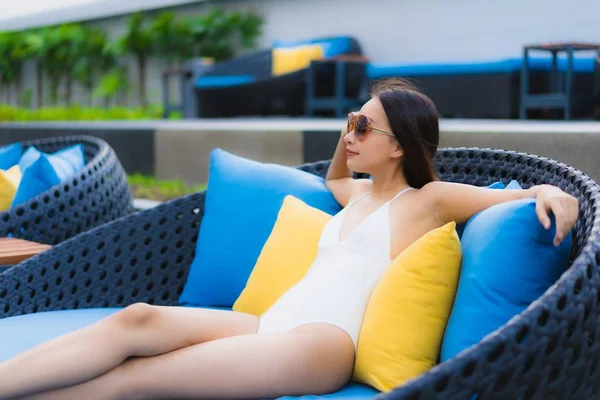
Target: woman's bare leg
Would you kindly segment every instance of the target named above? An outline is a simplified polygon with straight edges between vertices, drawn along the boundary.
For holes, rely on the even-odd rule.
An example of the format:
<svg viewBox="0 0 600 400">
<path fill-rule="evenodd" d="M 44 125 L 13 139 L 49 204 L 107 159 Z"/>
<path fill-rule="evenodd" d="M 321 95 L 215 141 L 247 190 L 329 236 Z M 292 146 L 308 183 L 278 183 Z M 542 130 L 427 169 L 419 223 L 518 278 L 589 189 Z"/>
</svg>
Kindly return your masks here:
<svg viewBox="0 0 600 400">
<path fill-rule="evenodd" d="M 227 338 L 203 343 L 153 357 L 131 359 L 102 376 L 79 385 L 26 397 L 27 400 L 55 400 L 84 398 L 90 400 L 171 398 L 186 399 L 222 399 L 275 398 L 286 395 L 318 394 L 335 391 L 344 386 L 350 379 L 354 363 L 354 346 L 349 336 L 339 328 L 326 324 L 318 323 L 301 327 L 288 333 L 270 334 L 253 334 Z"/>
<path fill-rule="evenodd" d="M 99 376 L 114 368 L 131 356 L 152 356 L 211 340 L 232 336 L 254 333 L 258 326 L 258 318 L 251 315 L 229 311 L 175 307 L 150 306 L 141 302 L 128 307 L 87 327 L 56 338 L 20 354 L 0 364 L 0 399 L 10 398 L 36 392 L 74 385 Z"/>
</svg>

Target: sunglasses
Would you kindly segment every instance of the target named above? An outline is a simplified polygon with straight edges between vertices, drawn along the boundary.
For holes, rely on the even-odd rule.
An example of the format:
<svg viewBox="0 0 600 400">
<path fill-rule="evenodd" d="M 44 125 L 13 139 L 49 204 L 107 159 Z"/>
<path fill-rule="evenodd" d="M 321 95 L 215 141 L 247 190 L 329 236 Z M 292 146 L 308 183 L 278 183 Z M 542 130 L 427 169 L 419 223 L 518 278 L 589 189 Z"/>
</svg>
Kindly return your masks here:
<svg viewBox="0 0 600 400">
<path fill-rule="evenodd" d="M 347 128 L 347 132 L 354 131 L 357 140 L 362 141 L 365 139 L 367 134 L 372 131 L 377 131 L 391 137 L 395 137 L 395 135 L 391 132 L 374 127 L 368 117 L 364 115 L 351 112 L 348 115 Z"/>
</svg>

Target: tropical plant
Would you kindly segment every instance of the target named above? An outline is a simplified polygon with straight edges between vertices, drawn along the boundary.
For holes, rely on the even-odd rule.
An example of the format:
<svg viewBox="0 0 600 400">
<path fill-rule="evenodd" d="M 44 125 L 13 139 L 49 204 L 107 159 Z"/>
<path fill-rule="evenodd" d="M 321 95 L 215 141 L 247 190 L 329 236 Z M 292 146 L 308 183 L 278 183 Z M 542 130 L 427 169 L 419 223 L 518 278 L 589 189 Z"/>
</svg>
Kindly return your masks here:
<svg viewBox="0 0 600 400">
<path fill-rule="evenodd" d="M 250 48 L 254 46 L 256 38 L 261 34 L 263 21 L 261 17 L 252 13 L 246 13 L 236 12 L 228 13 L 218 7 L 205 14 L 192 17 L 188 20 L 193 38 L 194 45 L 193 46 L 197 55 L 201 57 L 211 58 L 216 62 L 232 57 L 235 53 L 238 47 Z"/>
<path fill-rule="evenodd" d="M 28 48 L 22 34 L 9 32 L 0 33 L 0 93 L 4 93 L 8 102 L 12 102 L 12 97 L 13 89 L 17 94 L 21 92 L 22 82 L 22 75 L 23 65 L 29 55 Z"/>
<path fill-rule="evenodd" d="M 176 19 L 175 13 L 169 12 L 163 12 L 154 19 L 151 26 L 153 50 L 153 54 L 165 60 L 169 68 L 173 67 L 176 62 L 193 57 L 193 37 L 190 25 L 187 21 Z"/>
<path fill-rule="evenodd" d="M 120 52 L 127 54 L 131 54 L 135 59 L 138 67 L 138 98 L 139 104 L 143 107 L 147 107 L 146 86 L 146 70 L 148 58 L 152 55 L 153 46 L 152 42 L 153 38 L 152 30 L 145 26 L 143 14 L 141 12 L 137 12 L 130 17 L 128 23 L 126 32 L 119 41 Z"/>
</svg>

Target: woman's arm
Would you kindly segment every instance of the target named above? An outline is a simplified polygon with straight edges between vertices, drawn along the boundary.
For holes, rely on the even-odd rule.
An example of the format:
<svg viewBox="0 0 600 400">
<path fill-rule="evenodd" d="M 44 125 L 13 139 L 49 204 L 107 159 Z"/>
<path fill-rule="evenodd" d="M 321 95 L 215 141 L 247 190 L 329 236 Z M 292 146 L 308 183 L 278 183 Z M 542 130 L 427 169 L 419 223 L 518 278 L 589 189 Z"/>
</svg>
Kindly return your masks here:
<svg viewBox="0 0 600 400">
<path fill-rule="evenodd" d="M 471 185 L 439 181 L 429 183 L 423 188 L 427 196 L 433 199 L 436 212 L 436 218 L 441 223 L 452 221 L 459 223 L 465 222 L 476 213 L 494 205 L 509 201 L 527 198 L 536 198 L 536 212 L 539 219 L 545 229 L 550 229 L 550 223 L 549 210 L 555 215 L 557 229 L 554 244 L 559 245 L 574 225 L 577 219 L 579 211 L 578 199 L 551 185 L 542 185 L 534 186 L 528 189 L 518 190 L 505 189 L 501 190 L 479 187 Z"/>
<path fill-rule="evenodd" d="M 354 179 L 352 171 L 347 167 L 346 144 L 343 139 L 346 133 L 346 128 L 344 127 L 341 132 L 340 138 L 326 176 L 326 185 L 340 205 L 344 208 L 349 202 L 351 197 L 367 184 L 365 179 Z"/>
</svg>

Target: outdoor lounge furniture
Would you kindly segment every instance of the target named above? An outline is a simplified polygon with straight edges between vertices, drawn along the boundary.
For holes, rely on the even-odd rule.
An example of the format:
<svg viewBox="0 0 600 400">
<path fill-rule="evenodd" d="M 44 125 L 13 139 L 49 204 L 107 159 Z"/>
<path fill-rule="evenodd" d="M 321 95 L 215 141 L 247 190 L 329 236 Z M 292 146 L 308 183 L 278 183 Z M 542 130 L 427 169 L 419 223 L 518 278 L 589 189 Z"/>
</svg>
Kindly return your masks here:
<svg viewBox="0 0 600 400">
<path fill-rule="evenodd" d="M 282 115 L 295 116 L 304 114 L 306 102 L 306 87 L 308 64 L 302 68 L 279 74 L 274 74 L 274 52 L 278 49 L 287 49 L 297 46 L 317 44 L 323 46 L 323 59 L 331 58 L 341 55 L 361 55 L 361 50 L 357 41 L 350 37 L 327 37 L 288 43 L 275 43 L 272 49 L 266 49 L 218 63 L 200 76 L 195 84 L 198 106 L 198 117 L 205 118 L 224 117 Z M 318 88 L 314 91 L 316 96 L 332 95 L 334 91 L 334 69 L 319 69 Z M 358 93 L 364 75 L 363 68 L 348 68 L 346 83 L 346 93 Z"/>
<path fill-rule="evenodd" d="M 565 121 L 572 119 L 573 111 L 578 107 L 585 106 L 589 109 L 593 108 L 593 90 L 587 90 L 576 95 L 574 85 L 574 55 L 575 51 L 600 51 L 600 44 L 572 42 L 564 43 L 547 43 L 524 46 L 523 53 L 523 64 L 521 74 L 521 93 L 519 118 L 526 119 L 528 109 L 550 108 L 562 110 Z M 549 87 L 545 93 L 529 94 L 529 53 L 536 50 L 550 52 L 552 58 L 551 65 Z M 558 56 L 561 52 L 566 52 L 566 65 L 561 68 L 564 72 L 564 77 L 559 73 Z"/>
<path fill-rule="evenodd" d="M 442 116 L 448 118 L 481 118 L 514 119 L 519 118 L 520 112 L 523 57 L 505 59 L 450 62 L 412 63 L 372 63 L 367 66 L 367 78 L 369 82 L 388 77 L 400 77 L 410 79 L 433 100 Z M 552 57 L 529 57 L 527 79 L 526 83 L 528 94 L 537 95 L 551 91 L 552 65 Z M 594 79 L 595 61 L 593 57 L 577 57 L 573 63 L 573 94 L 584 95 L 591 102 L 592 88 Z M 558 60 L 558 71 L 566 71 L 566 60 L 562 58 Z M 532 113 L 537 117 L 544 116 L 539 110 Z"/>
<path fill-rule="evenodd" d="M 582 173 L 567 165 L 538 156 L 508 151 L 471 148 L 439 149 L 435 162 L 441 180 L 484 186 L 499 181 L 506 183 L 515 179 L 525 188 L 535 184 L 547 183 L 555 185 L 579 198 L 580 216 L 573 230 L 573 243 L 570 267 L 553 287 L 521 313 L 479 343 L 404 385 L 377 398 L 386 399 L 591 399 L 597 395 L 600 384 L 600 330 L 597 323 L 600 312 L 600 193 L 598 185 Z M 163 305 L 177 305 L 193 260 L 198 231 L 204 215 L 205 191 L 164 203 L 149 210 L 121 218 L 66 241 L 39 255 L 20 263 L 0 276 L 0 360 L 52 337 L 89 324 L 135 302 Z M 358 398 L 373 398 L 378 394 L 366 386 L 353 383 L 337 393 L 322 398 L 344 398 L 353 394 Z M 298 166 L 302 170 L 324 177 L 329 165 L 329 160 Z"/>
<path fill-rule="evenodd" d="M 42 152 L 51 153 L 80 143 L 83 147 L 85 166 L 76 176 L 43 192 L 32 198 L 5 211 L 0 213 L 0 237 L 14 237 L 50 245 L 54 245 L 89 229 L 134 212 L 126 174 L 114 151 L 104 140 L 89 136 L 69 136 L 42 139 L 23 142 L 23 152 L 32 145 Z"/>
</svg>

